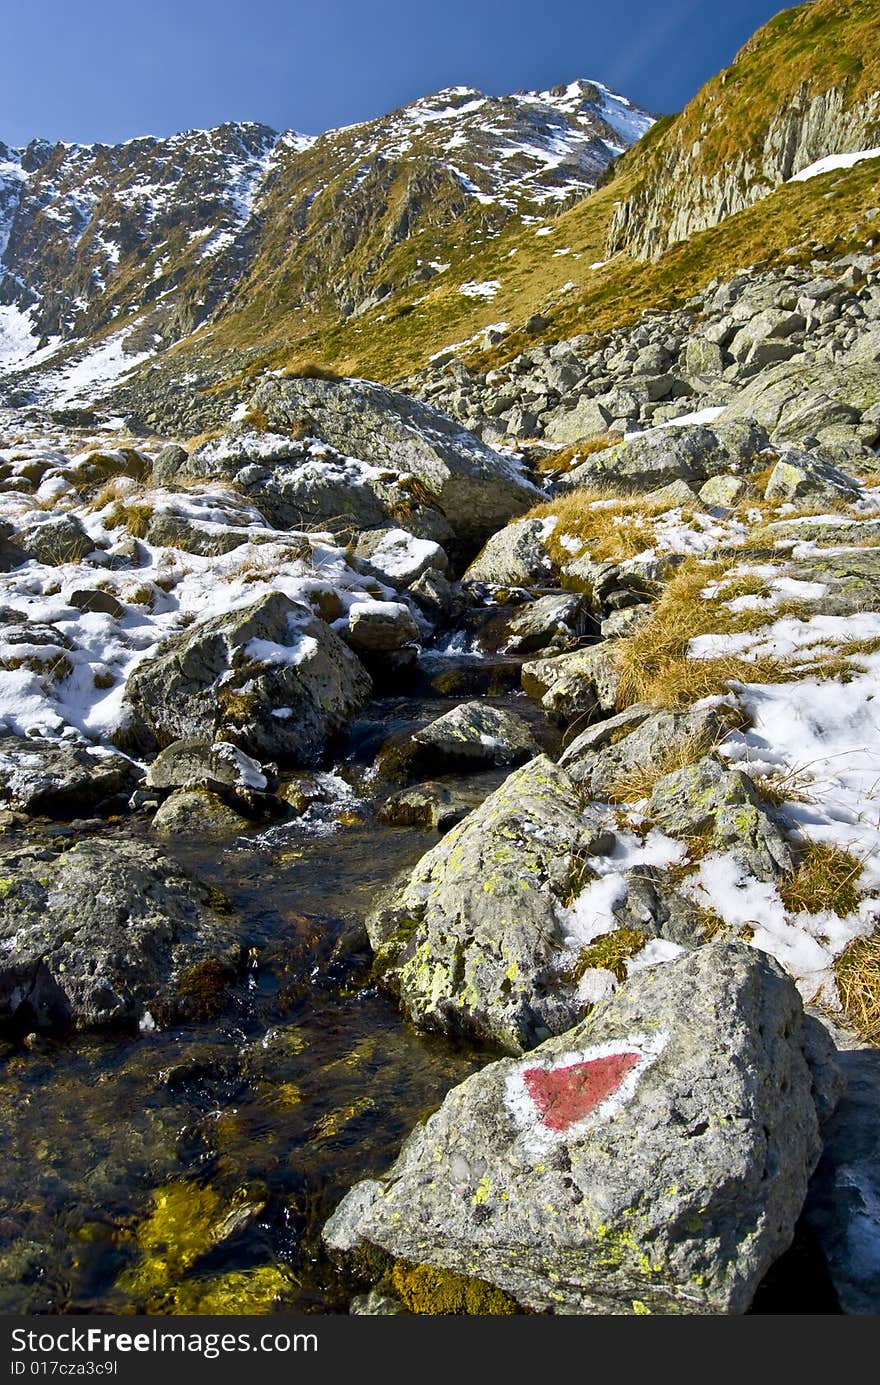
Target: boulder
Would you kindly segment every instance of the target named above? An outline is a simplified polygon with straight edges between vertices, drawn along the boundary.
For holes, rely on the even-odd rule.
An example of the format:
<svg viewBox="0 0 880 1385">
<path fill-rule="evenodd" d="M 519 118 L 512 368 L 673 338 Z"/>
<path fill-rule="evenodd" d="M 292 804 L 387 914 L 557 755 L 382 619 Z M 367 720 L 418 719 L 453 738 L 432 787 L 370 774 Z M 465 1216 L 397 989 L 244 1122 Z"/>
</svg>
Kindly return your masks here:
<svg viewBox="0 0 880 1385">
<path fill-rule="evenodd" d="M 603 643 L 589 648 L 525 663 L 522 668 L 522 685 L 525 692 L 548 712 L 566 721 L 598 711 L 612 712 L 615 708 L 619 678 L 613 654 Z"/>
<path fill-rule="evenodd" d="M 197 1017 L 208 1001 L 207 988 L 217 1003 L 244 956 L 226 901 L 186 874 L 182 868 L 158 850 L 134 841 L 94 839 L 81 842 L 48 862 L 44 852 L 7 858 L 0 898 L 0 1027 L 56 1031 L 71 1027 L 85 1029 L 158 1022 L 163 1018 Z"/>
<path fill-rule="evenodd" d="M 547 584 L 553 577 L 553 564 L 548 554 L 545 542 L 557 522 L 551 517 L 516 520 L 490 537 L 481 552 L 464 573 L 463 582 L 505 586 L 527 586 Z"/>
<path fill-rule="evenodd" d="M 411 474 L 403 468 L 373 465 L 308 437 L 297 439 L 286 434 L 255 432 L 245 423 L 232 426 L 227 432 L 196 447 L 183 467 L 184 475 L 232 480 L 277 530 L 321 527 L 348 541 L 364 530 L 396 526 L 404 518 L 409 532 L 442 545 L 453 535 L 447 519 Z"/>
<path fill-rule="evenodd" d="M 597 401 L 582 394 L 571 407 L 561 406 L 549 414 L 544 425 L 543 436 L 549 441 L 565 446 L 571 445 L 588 438 L 605 433 L 614 415 Z"/>
<path fill-rule="evenodd" d="M 443 513 L 459 539 L 472 542 L 483 539 L 513 516 L 522 513 L 540 498 L 540 493 L 510 456 L 495 451 L 459 424 L 425 404 L 384 386 L 361 380 L 328 380 L 309 378 L 271 378 L 258 387 L 251 406 L 266 417 L 270 428 L 288 429 L 300 425 L 344 455 L 415 478 L 427 502 Z"/>
<path fill-rule="evenodd" d="M 358 538 L 354 547 L 354 554 L 363 570 L 381 581 L 398 588 L 409 587 L 430 569 L 445 575 L 449 568 L 449 559 L 442 547 L 430 539 L 419 539 L 402 528 L 387 528 L 369 531 Z"/>
<path fill-rule="evenodd" d="M 229 740 L 256 758 L 279 758 L 300 763 L 317 762 L 328 738 L 340 731 L 367 699 L 372 683 L 357 657 L 331 629 L 308 609 L 274 592 L 239 610 L 206 619 L 164 642 L 155 655 L 137 666 L 126 684 L 126 699 L 134 722 L 124 732 L 154 748 L 182 739 Z"/>
<path fill-rule="evenodd" d="M 61 514 L 29 519 L 14 536 L 14 543 L 28 556 L 43 564 L 57 566 L 79 562 L 96 547 L 95 541 L 90 538 L 79 519 L 75 515 Z"/>
<path fill-rule="evenodd" d="M 790 449 L 783 453 L 769 478 L 765 492 L 765 499 L 787 502 L 810 499 L 831 502 L 841 500 L 852 503 L 860 497 L 861 489 L 857 481 L 840 470 L 822 455 Z"/>
<path fill-rule="evenodd" d="M 162 837 L 228 835 L 245 832 L 252 824 L 231 807 L 218 795 L 205 788 L 180 788 L 173 791 L 154 815 L 152 826 L 154 832 Z"/>
<path fill-rule="evenodd" d="M 370 600 L 353 604 L 349 611 L 346 638 L 351 647 L 360 652 L 370 654 L 392 652 L 419 641 L 419 629 L 411 612 L 405 604 L 387 601 Z"/>
<path fill-rule="evenodd" d="M 5 735 L 0 738 L 0 797 L 11 807 L 30 814 L 62 819 L 70 819 L 91 814 L 101 805 L 122 795 L 129 796 L 143 772 L 124 755 L 99 751 L 68 742 Z"/>
<path fill-rule="evenodd" d="M 661 772 L 664 766 L 709 752 L 741 723 L 741 715 L 736 707 L 721 703 L 695 706 L 681 711 L 658 711 L 642 703 L 581 733 L 564 750 L 559 762 L 592 799 L 607 800 L 615 782 L 635 772 L 648 774 Z"/>
<path fill-rule="evenodd" d="M 412 735 L 391 738 L 382 749 L 377 759 L 378 772 L 389 778 L 408 780 L 460 770 L 469 770 L 517 764 L 538 755 L 540 748 L 527 723 L 517 714 L 483 702 L 471 701 L 457 706 Z"/>
<path fill-rule="evenodd" d="M 748 775 L 738 770 L 730 770 L 710 755 L 663 776 L 654 785 L 649 810 L 651 820 L 671 835 L 686 838 L 705 837 L 708 848 L 726 851 L 750 874 L 760 880 L 771 881 L 794 868 L 789 844 Z"/>
<path fill-rule="evenodd" d="M 506 651 L 521 654 L 530 654 L 544 649 L 567 650 L 586 634 L 595 632 L 595 624 L 591 617 L 590 604 L 585 595 L 565 592 L 550 594 L 524 606 L 509 622 Z"/>
<path fill-rule="evenodd" d="M 880 367 L 871 363 L 805 365 L 789 362 L 765 370 L 746 386 L 726 408 L 720 418 L 721 422 L 749 418 L 764 426 L 774 438 L 798 442 L 833 424 L 857 422 L 863 413 L 880 402 Z"/>
<path fill-rule="evenodd" d="M 563 941 L 556 908 L 578 887 L 583 859 L 592 851 L 608 849 L 613 837 L 595 815 L 584 811 L 578 790 L 565 772 L 541 755 L 518 770 L 418 863 L 407 879 L 382 900 L 366 922 L 380 977 L 399 994 L 403 1009 L 416 1024 L 454 1034 L 466 1034 L 517 1053 L 572 1025 L 580 1013 L 574 990 L 558 973 Z"/>
<path fill-rule="evenodd" d="M 727 508 L 733 508 L 741 501 L 746 492 L 746 483 L 741 478 L 731 475 L 720 475 L 711 478 L 700 488 L 699 495 L 700 500 L 705 504 L 712 507 Z"/>
<path fill-rule="evenodd" d="M 146 787 L 167 790 L 198 787 L 216 792 L 224 788 L 244 789 L 262 792 L 268 788 L 269 780 L 261 765 L 231 742 L 221 740 L 211 741 L 191 738 L 176 741 L 163 749 L 149 767 L 144 781 Z"/>
<path fill-rule="evenodd" d="M 399 791 L 389 796 L 380 810 L 380 819 L 392 826 L 416 827 L 425 830 L 436 829 L 443 834 L 459 822 L 487 796 L 486 791 L 467 791 L 440 783 L 429 782 Z"/>
<path fill-rule="evenodd" d="M 626 442 L 594 454 L 559 480 L 559 488 L 566 491 L 584 486 L 607 486 L 638 491 L 652 491 L 677 480 L 699 485 L 712 475 L 727 468 L 728 456 L 715 434 L 707 426 L 683 425 L 649 431 L 631 438 Z"/>
<path fill-rule="evenodd" d="M 638 973 L 584 1021 L 521 1058 L 492 1063 L 452 1090 L 436 1113 L 412 1132 L 395 1163 L 382 1178 L 362 1181 L 348 1193 L 325 1226 L 324 1241 L 337 1256 L 375 1247 L 398 1259 L 482 1277 L 534 1311 L 555 1314 L 742 1314 L 767 1270 L 789 1245 L 821 1147 L 820 1114 L 833 1106 L 840 1088 L 829 1039 L 804 1011 L 796 988 L 775 961 L 739 943 L 714 943 Z"/>
</svg>

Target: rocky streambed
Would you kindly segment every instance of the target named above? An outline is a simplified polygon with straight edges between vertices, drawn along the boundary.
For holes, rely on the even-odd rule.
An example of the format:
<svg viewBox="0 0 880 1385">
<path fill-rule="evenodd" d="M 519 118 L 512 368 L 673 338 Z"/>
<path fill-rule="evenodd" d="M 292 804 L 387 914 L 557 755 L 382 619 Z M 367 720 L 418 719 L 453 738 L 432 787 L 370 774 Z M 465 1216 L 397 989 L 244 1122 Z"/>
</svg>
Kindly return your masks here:
<svg viewBox="0 0 880 1385">
<path fill-rule="evenodd" d="M 845 407 L 817 394 L 814 374 L 787 373 L 775 426 L 740 417 L 604 438 L 537 474 L 511 449 L 495 450 L 427 406 L 363 382 L 272 379 L 227 431 L 188 448 L 19 434 L 2 451 L 0 982 L 5 1160 L 0 1211 L 0 1299 L 6 1311 L 703 1313 L 871 1311 L 876 1291 L 877 846 L 877 513 L 875 365 L 858 361 L 834 375 L 850 416 L 845 437 L 803 434 L 803 409 Z"/>
</svg>

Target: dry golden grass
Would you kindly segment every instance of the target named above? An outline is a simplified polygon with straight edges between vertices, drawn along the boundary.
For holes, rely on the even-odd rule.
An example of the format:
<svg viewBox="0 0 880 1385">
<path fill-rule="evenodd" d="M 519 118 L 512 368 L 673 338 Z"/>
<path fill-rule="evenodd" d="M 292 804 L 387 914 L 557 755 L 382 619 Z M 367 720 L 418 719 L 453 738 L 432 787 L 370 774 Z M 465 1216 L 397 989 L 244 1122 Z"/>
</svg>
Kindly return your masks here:
<svg viewBox="0 0 880 1385">
<path fill-rule="evenodd" d="M 736 562 L 711 562 L 689 559 L 666 585 L 648 623 L 628 639 L 617 641 L 614 652 L 621 675 L 618 702 L 620 709 L 642 700 L 667 708 L 682 708 L 706 696 L 725 692 L 731 682 L 767 683 L 790 682 L 810 676 L 847 679 L 859 671 L 853 660 L 880 647 L 878 640 L 853 641 L 830 653 L 819 652 L 814 660 L 794 663 L 786 659 L 768 656 L 746 659 L 733 655 L 696 659 L 687 657 L 690 642 L 700 635 L 754 632 L 785 616 L 808 620 L 816 608 L 805 602 L 784 602 L 770 612 L 759 610 L 731 611 L 728 603 L 737 595 L 754 594 L 756 579 L 748 575 L 726 577 Z M 705 587 L 724 583 L 714 600 L 700 595 Z"/>
<path fill-rule="evenodd" d="M 566 474 L 574 469 L 591 456 L 617 445 L 622 441 L 621 435 L 616 433 L 605 433 L 595 435 L 562 450 L 549 454 L 537 463 L 536 469 L 540 474 L 558 476 Z"/>
<path fill-rule="evenodd" d="M 872 1044 L 880 1045 L 880 931 L 871 936 L 854 940 L 836 960 L 835 969 L 838 990 L 845 1017 L 852 1027 Z"/>
<path fill-rule="evenodd" d="M 780 896 L 787 910 L 792 913 L 806 912 L 812 914 L 829 911 L 843 918 L 854 912 L 861 896 L 857 885 L 865 863 L 849 852 L 828 844 L 811 842 L 804 848 L 795 872 L 780 888 Z"/>
<path fill-rule="evenodd" d="M 574 981 L 579 981 L 587 970 L 599 968 L 610 971 L 620 983 L 625 980 L 627 975 L 626 962 L 644 947 L 648 939 L 646 933 L 635 929 L 621 928 L 600 936 L 587 946 L 581 949 L 570 974 Z"/>
<path fill-rule="evenodd" d="M 652 500 L 643 495 L 624 496 L 597 488 L 582 488 L 539 505 L 529 511 L 528 518 L 555 517 L 558 521 L 546 544 L 551 557 L 558 566 L 570 562 L 575 555 L 560 542 L 563 536 L 581 540 L 584 554 L 597 561 L 619 562 L 636 556 L 654 546 L 654 532 L 651 520 L 671 509 L 668 502 Z M 683 519 L 689 516 L 683 511 Z"/>
</svg>

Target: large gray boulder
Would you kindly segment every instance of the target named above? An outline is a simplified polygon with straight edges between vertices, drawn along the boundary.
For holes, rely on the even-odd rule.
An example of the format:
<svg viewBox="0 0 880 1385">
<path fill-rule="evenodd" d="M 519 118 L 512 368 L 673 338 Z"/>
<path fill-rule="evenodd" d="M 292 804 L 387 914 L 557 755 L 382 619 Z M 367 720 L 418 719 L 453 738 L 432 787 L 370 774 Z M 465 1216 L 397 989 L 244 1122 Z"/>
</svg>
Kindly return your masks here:
<svg viewBox="0 0 880 1385">
<path fill-rule="evenodd" d="M 764 464 L 760 455 L 768 440 L 766 432 L 751 420 L 738 417 L 720 425 L 685 424 L 649 430 L 616 446 L 594 454 L 559 480 L 558 488 L 565 491 L 587 486 L 602 486 L 640 492 L 650 492 L 676 481 L 682 481 L 697 488 L 714 476 L 733 468 L 744 471 L 759 469 Z"/>
<path fill-rule="evenodd" d="M 505 586 L 521 586 L 548 585 L 554 574 L 554 566 L 546 547 L 546 540 L 557 522 L 551 518 L 529 518 L 514 521 L 491 536 L 481 551 L 464 573 L 463 582 Z"/>
<path fill-rule="evenodd" d="M 763 1275 L 789 1245 L 821 1147 L 820 1118 L 829 1114 L 840 1090 L 830 1042 L 815 1020 L 805 1017 L 797 988 L 774 961 L 742 944 L 715 943 L 639 973 L 578 1026 L 535 1049 L 525 1060 L 506 1059 L 487 1066 L 450 1092 L 438 1112 L 413 1131 L 387 1175 L 359 1183 L 348 1193 L 324 1229 L 325 1242 L 337 1255 L 376 1246 L 396 1258 L 475 1275 L 505 1290 L 530 1310 L 568 1314 L 737 1314 L 745 1312 Z"/>
<path fill-rule="evenodd" d="M 90 1029 L 199 1016 L 200 1007 L 218 1000 L 242 959 L 242 948 L 226 904 L 158 850 L 134 841 L 94 839 L 80 843 L 48 863 L 43 852 L 7 862 L 0 897 L 0 1026 L 58 1031 L 71 1027 Z"/>
<path fill-rule="evenodd" d="M 232 425 L 226 432 L 199 445 L 180 468 L 183 475 L 232 481 L 276 529 L 322 529 L 349 540 L 365 529 L 385 529 L 404 520 L 409 531 L 421 538 L 442 544 L 452 536 L 448 521 L 407 472 L 389 467 L 379 467 L 346 455 L 324 443 L 308 438 L 292 438 L 285 433 L 258 432 L 245 423 Z"/>
<path fill-rule="evenodd" d="M 548 712 L 567 721 L 602 710 L 606 712 L 614 711 L 619 685 L 619 673 L 612 651 L 603 643 L 591 647 L 528 662 L 522 666 L 522 685 L 525 692 Z"/>
<path fill-rule="evenodd" d="M 138 666 L 128 680 L 125 696 L 135 723 L 124 732 L 154 747 L 189 738 L 229 740 L 254 757 L 306 763 L 317 762 L 328 738 L 339 731 L 368 698 L 371 681 L 357 657 L 331 629 L 308 610 L 279 593 L 271 593 L 243 609 L 210 618 L 167 640 L 153 657 Z"/>
<path fill-rule="evenodd" d="M 513 516 L 525 512 L 541 495 L 512 458 L 498 453 L 454 421 L 425 404 L 383 386 L 365 380 L 328 380 L 309 378 L 273 378 L 260 385 L 252 400 L 252 408 L 266 418 L 271 429 L 300 429 L 324 441 L 344 455 L 415 478 L 425 503 L 438 507 L 460 539 L 473 541 L 484 538 Z"/>
<path fill-rule="evenodd" d="M 756 421 L 769 430 L 773 438 L 799 442 L 833 425 L 857 423 L 864 413 L 880 402 L 880 366 L 874 363 L 805 365 L 789 362 L 765 370 L 746 386 L 726 408 L 719 421 L 724 422 L 747 418 Z"/>
<path fill-rule="evenodd" d="M 403 1008 L 415 1023 L 455 1034 L 468 1034 L 518 1053 L 571 1026 L 580 1013 L 573 988 L 558 974 L 564 941 L 556 910 L 579 889 L 585 857 L 609 847 L 614 838 L 593 814 L 584 811 L 578 791 L 565 771 L 541 755 L 522 767 L 422 859 L 403 884 L 382 901 L 366 923 L 381 977 L 399 993 Z"/>
</svg>

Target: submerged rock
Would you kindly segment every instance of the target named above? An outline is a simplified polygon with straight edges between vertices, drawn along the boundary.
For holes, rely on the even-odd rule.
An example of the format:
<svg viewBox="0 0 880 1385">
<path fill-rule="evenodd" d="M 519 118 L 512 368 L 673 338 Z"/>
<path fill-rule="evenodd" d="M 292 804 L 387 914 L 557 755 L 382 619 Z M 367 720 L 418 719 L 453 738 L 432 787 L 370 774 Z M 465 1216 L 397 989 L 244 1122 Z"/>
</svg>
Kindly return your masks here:
<svg viewBox="0 0 880 1385">
<path fill-rule="evenodd" d="M 88 1029 L 134 1024 L 149 1012 L 153 1021 L 203 1015 L 221 998 L 243 957 L 227 902 L 190 877 L 171 859 L 153 847 L 130 841 L 93 839 L 74 846 L 53 861 L 24 856 L 4 860 L 5 877 L 0 881 L 0 1026 L 43 1030 Z"/>
<path fill-rule="evenodd" d="M 580 1013 L 573 989 L 558 972 L 564 942 L 556 908 L 576 890 L 586 856 L 608 848 L 614 838 L 583 805 L 570 776 L 541 755 L 517 771 L 417 864 L 408 879 L 381 902 L 366 923 L 377 959 L 377 973 L 399 994 L 404 1010 L 415 1023 L 453 1033 L 469 1034 L 517 1053 L 570 1026 Z"/>
<path fill-rule="evenodd" d="M 820 1116 L 832 1108 L 840 1087 L 829 1039 L 814 1020 L 805 1017 L 797 988 L 774 961 L 740 944 L 716 943 L 639 973 L 585 1021 L 519 1060 L 506 1059 L 486 1067 L 450 1092 L 438 1112 L 412 1133 L 386 1176 L 361 1182 L 348 1193 L 324 1229 L 325 1242 L 339 1255 L 376 1245 L 396 1258 L 483 1277 L 532 1310 L 554 1313 L 736 1314 L 745 1312 L 765 1271 L 789 1245 L 821 1147 Z"/>
<path fill-rule="evenodd" d="M 280 593 L 271 593 L 244 609 L 205 620 L 164 642 L 155 655 L 138 666 L 126 684 L 126 700 L 135 715 L 133 733 L 152 746 L 187 738 L 228 740 L 255 757 L 280 757 L 292 762 L 311 763 L 318 759 L 328 738 L 339 731 L 366 700 L 371 687 L 369 676 L 355 655 L 324 622 Z"/>
</svg>

